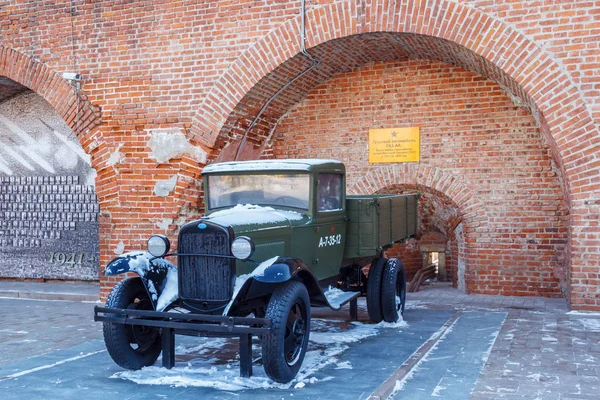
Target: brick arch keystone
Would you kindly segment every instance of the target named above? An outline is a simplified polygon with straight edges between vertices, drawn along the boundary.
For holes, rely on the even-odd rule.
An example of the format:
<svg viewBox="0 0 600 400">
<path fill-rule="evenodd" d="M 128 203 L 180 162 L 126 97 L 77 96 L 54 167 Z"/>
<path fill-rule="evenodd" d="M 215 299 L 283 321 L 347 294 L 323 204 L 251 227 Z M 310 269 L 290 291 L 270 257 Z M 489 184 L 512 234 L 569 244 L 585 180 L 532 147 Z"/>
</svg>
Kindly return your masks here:
<svg viewBox="0 0 600 400">
<path fill-rule="evenodd" d="M 90 147 L 94 141 L 87 139 L 101 123 L 101 118 L 99 109 L 91 104 L 84 95 L 72 86 L 55 71 L 46 65 L 13 49 L 0 45 L 0 74 L 32 90 L 44 98 L 57 112 L 72 129 L 84 150 L 88 154 L 92 151 Z"/>
</svg>

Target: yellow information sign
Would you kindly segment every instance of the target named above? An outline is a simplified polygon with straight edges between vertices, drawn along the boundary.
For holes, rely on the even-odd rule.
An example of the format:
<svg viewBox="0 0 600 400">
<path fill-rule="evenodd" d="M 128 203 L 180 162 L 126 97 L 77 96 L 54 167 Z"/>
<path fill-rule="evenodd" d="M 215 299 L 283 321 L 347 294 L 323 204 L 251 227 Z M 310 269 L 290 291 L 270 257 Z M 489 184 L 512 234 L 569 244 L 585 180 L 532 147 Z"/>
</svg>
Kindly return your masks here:
<svg viewBox="0 0 600 400">
<path fill-rule="evenodd" d="M 413 162 L 418 162 L 420 159 L 420 127 L 410 127 L 408 128 L 374 129 L 369 129 L 369 163 Z"/>
</svg>

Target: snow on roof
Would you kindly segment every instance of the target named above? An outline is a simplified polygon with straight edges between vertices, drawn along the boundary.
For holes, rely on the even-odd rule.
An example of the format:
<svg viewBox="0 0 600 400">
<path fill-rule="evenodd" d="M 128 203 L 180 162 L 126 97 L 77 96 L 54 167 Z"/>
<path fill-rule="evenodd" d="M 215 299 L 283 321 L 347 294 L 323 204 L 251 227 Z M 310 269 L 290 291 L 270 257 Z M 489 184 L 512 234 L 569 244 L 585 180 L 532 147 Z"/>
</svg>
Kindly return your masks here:
<svg viewBox="0 0 600 400">
<path fill-rule="evenodd" d="M 217 163 L 205 166 L 203 170 L 203 174 L 210 173 L 235 172 L 246 171 L 279 170 L 309 171 L 313 166 L 329 164 L 341 164 L 340 161 L 328 159 L 282 159 L 278 160 L 259 160 L 232 162 L 227 162 Z"/>
</svg>

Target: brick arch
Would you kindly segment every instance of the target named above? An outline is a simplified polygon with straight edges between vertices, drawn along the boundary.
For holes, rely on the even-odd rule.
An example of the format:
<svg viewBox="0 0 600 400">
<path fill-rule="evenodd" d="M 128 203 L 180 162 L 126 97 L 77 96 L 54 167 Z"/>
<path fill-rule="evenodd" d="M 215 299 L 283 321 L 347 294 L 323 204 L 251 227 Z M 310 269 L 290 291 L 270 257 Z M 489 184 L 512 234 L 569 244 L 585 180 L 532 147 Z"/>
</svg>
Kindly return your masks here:
<svg viewBox="0 0 600 400">
<path fill-rule="evenodd" d="M 70 127 L 78 138 L 84 150 L 89 154 L 93 140 L 87 139 L 101 123 L 101 118 L 99 110 L 91 104 L 83 94 L 79 92 L 57 73 L 46 65 L 13 49 L 0 45 L 0 76 L 4 76 L 26 87 L 40 95 L 51 105 Z"/>
<path fill-rule="evenodd" d="M 462 218 L 468 234 L 476 227 L 484 226 L 488 218 L 485 207 L 465 183 L 459 177 L 449 174 L 438 168 L 419 164 L 392 164 L 381 166 L 369 172 L 356 182 L 351 184 L 348 189 L 348 194 L 376 193 L 388 187 L 402 185 L 426 187 L 449 198 L 454 204 Z"/>
<path fill-rule="evenodd" d="M 447 0 L 422 1 L 419 6 L 398 2 L 377 3 L 373 0 L 367 0 L 363 7 L 350 0 L 313 9 L 307 12 L 309 49 L 333 40 L 351 36 L 380 32 L 392 32 L 412 34 L 442 39 L 458 46 L 460 50 L 476 55 L 488 63 L 477 72 L 489 76 L 526 103 L 531 102 L 532 109 L 549 141 L 553 154 L 565 177 L 567 197 L 571 198 L 576 187 L 588 184 L 587 175 L 576 167 L 594 161 L 576 148 L 577 143 L 573 138 L 585 138 L 600 147 L 600 140 L 586 104 L 571 78 L 550 55 L 528 38 L 501 21 L 466 5 Z M 299 53 L 299 43 L 295 39 L 300 28 L 300 15 L 277 27 L 238 58 L 214 85 L 200 106 L 193 120 L 191 131 L 205 144 L 218 152 L 224 128 L 229 117 L 247 93 L 251 92 L 259 81 Z M 600 167 L 593 167 L 596 172 L 600 171 Z M 492 76 L 498 71 L 502 76 Z"/>
<path fill-rule="evenodd" d="M 453 208 L 459 213 L 459 219 L 455 221 L 456 225 L 462 224 L 465 246 L 464 255 L 465 271 L 459 280 L 465 283 L 463 289 L 467 291 L 477 291 L 476 278 L 470 266 L 477 264 L 477 248 L 471 248 L 469 244 L 475 243 L 476 236 L 486 231 L 488 216 L 484 206 L 470 189 L 459 177 L 449 174 L 438 168 L 430 166 L 415 164 L 393 164 L 376 168 L 368 173 L 348 188 L 349 194 L 374 193 L 382 193 L 388 188 L 400 187 L 415 188 L 449 199 Z M 445 235 L 453 232 L 444 232 Z"/>
<path fill-rule="evenodd" d="M 399 35 L 412 35 L 411 40 L 426 47 L 436 40 L 443 44 L 430 52 L 426 48 L 416 57 L 443 60 L 444 49 L 449 49 L 458 65 L 497 82 L 518 101 L 528 106 L 540 126 L 542 137 L 547 141 L 561 174 L 565 195 L 571 209 L 570 244 L 568 248 L 570 293 L 569 298 L 572 308 L 600 310 L 600 291 L 590 279 L 589 269 L 600 270 L 600 246 L 588 247 L 589 240 L 600 240 L 600 231 L 589 232 L 589 226 L 595 226 L 597 215 L 594 177 L 600 176 L 600 167 L 595 160 L 600 152 L 598 125 L 592 118 L 586 102 L 568 72 L 545 50 L 529 38 L 502 21 L 467 5 L 450 0 L 433 0 L 426 2 L 378 2 L 367 0 L 360 4 L 348 0 L 308 10 L 308 47 L 311 52 L 323 45 L 346 38 L 391 33 Z M 258 101 L 266 99 L 303 65 L 295 64 L 278 75 L 278 69 L 299 57 L 300 50 L 297 38 L 300 27 L 300 16 L 288 20 L 277 27 L 242 54 L 216 82 L 201 104 L 192 122 L 191 132 L 204 144 L 213 149 L 213 157 L 221 151 L 227 137 L 232 137 L 231 124 L 243 125 L 256 114 Z M 263 121 L 263 131 L 268 133 L 287 110 L 281 110 Z M 478 67 L 471 69 L 460 61 L 465 58 L 473 60 Z M 255 102 L 249 107 L 243 107 L 244 101 Z"/>
</svg>

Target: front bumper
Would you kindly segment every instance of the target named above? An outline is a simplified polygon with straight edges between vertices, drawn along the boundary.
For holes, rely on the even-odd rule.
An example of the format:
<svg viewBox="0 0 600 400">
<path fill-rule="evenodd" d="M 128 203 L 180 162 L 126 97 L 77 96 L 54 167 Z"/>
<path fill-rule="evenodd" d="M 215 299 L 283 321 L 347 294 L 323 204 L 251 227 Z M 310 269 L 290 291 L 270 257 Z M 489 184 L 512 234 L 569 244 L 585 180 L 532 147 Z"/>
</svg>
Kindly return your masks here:
<svg viewBox="0 0 600 400">
<path fill-rule="evenodd" d="M 161 329 L 162 343 L 162 357 L 163 367 L 172 368 L 175 363 L 175 334 L 190 334 L 200 336 L 204 335 L 229 337 L 238 335 L 240 339 L 240 375 L 244 377 L 252 376 L 252 336 L 269 335 L 272 331 L 272 323 L 271 319 L 247 317 L 238 317 L 187 313 L 161 312 L 146 310 L 111 308 L 94 306 L 94 321 L 101 322 L 155 327 Z"/>
<path fill-rule="evenodd" d="M 94 321 L 147 326 L 172 329 L 179 331 L 216 334 L 223 334 L 223 336 L 233 336 L 243 334 L 248 334 L 259 336 L 271 333 L 271 320 L 251 317 L 238 317 L 200 314 L 167 312 L 161 312 L 146 310 L 110 308 L 94 306 Z"/>
</svg>

